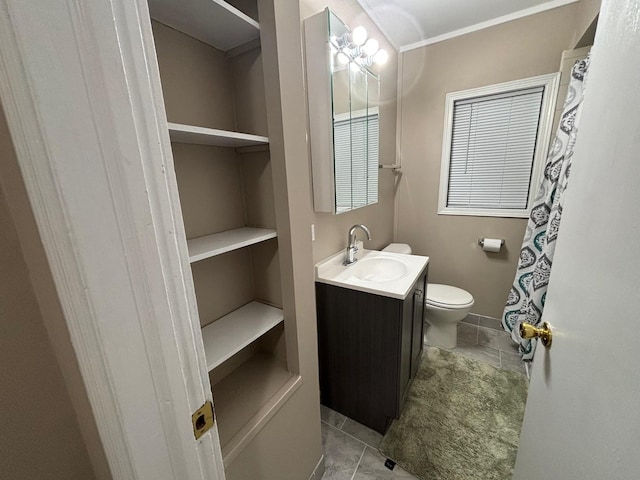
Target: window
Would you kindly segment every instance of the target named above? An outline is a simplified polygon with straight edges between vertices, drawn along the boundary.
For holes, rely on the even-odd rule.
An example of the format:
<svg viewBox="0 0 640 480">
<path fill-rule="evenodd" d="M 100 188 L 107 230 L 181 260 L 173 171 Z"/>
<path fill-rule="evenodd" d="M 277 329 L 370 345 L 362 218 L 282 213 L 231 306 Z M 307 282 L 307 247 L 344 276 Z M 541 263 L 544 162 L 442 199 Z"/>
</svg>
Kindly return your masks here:
<svg viewBox="0 0 640 480">
<path fill-rule="evenodd" d="M 442 164 L 441 171 L 439 205 L 439 214 L 515 217 L 527 217 L 545 162 L 549 143 L 559 74 L 553 74 L 448 94 L 446 98 Z"/>
</svg>

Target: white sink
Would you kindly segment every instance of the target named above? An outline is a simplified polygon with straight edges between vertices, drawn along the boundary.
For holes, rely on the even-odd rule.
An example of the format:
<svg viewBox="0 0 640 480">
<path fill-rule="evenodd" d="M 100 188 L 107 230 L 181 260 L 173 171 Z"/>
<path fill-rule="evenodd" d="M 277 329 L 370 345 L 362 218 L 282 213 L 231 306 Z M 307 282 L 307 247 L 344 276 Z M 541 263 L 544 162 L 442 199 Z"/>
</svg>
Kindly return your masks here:
<svg viewBox="0 0 640 480">
<path fill-rule="evenodd" d="M 382 257 L 366 257 L 348 267 L 348 272 L 355 278 L 362 281 L 378 283 L 383 282 L 388 282 L 400 279 L 409 273 L 409 269 L 406 264 L 396 258 Z"/>
<path fill-rule="evenodd" d="M 429 259 L 428 257 L 376 251 L 363 249 L 359 241 L 359 247 L 356 257 L 357 261 L 349 265 L 343 265 L 345 254 L 344 249 L 322 261 L 317 263 L 315 267 L 316 281 L 337 286 L 394 298 L 405 299 L 416 280 L 426 267 Z"/>
</svg>

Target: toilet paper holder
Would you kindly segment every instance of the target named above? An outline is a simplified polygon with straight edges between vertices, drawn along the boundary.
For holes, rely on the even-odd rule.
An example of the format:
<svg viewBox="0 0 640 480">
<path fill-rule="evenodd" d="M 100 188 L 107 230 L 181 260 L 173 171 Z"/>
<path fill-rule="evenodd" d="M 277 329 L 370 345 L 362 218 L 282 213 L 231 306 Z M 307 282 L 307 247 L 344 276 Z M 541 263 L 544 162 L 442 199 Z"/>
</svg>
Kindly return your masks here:
<svg viewBox="0 0 640 480">
<path fill-rule="evenodd" d="M 486 238 L 478 238 L 478 245 L 481 245 L 479 246 L 484 247 L 485 239 Z M 505 240 L 504 239 L 500 239 L 500 247 L 504 246 L 505 242 Z"/>
</svg>

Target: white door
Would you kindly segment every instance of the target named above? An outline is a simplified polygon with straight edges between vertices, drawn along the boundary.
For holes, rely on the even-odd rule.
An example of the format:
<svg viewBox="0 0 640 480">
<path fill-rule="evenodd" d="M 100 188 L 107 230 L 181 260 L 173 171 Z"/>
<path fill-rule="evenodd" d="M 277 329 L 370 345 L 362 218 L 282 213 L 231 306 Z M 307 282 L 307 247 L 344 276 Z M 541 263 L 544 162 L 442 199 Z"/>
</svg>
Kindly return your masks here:
<svg viewBox="0 0 640 480">
<path fill-rule="evenodd" d="M 180 233 L 182 220 L 174 180 L 170 144 L 146 0 L 113 0 L 32 2 L 0 0 L 0 99 L 15 146 L 17 160 L 0 158 L 0 182 L 9 202 L 23 244 L 37 255 L 25 255 L 31 272 L 48 272 L 34 282 L 46 327 L 70 390 L 95 471 L 99 479 L 220 480 L 225 479 L 218 435 L 215 426 L 196 441 L 191 421 L 192 413 L 212 397 L 189 269 L 186 239 Z M 56 294 L 64 315 L 46 306 Z M 47 284 L 49 268 L 56 291 Z"/>
<path fill-rule="evenodd" d="M 514 478 L 518 480 L 533 479 L 571 480 L 576 479 L 640 479 L 640 342 L 638 302 L 640 298 L 640 70 L 640 0 L 604 0 L 595 42 L 569 187 L 543 318 L 553 326 L 553 344 L 548 350 L 539 345 L 536 353 Z"/>
</svg>

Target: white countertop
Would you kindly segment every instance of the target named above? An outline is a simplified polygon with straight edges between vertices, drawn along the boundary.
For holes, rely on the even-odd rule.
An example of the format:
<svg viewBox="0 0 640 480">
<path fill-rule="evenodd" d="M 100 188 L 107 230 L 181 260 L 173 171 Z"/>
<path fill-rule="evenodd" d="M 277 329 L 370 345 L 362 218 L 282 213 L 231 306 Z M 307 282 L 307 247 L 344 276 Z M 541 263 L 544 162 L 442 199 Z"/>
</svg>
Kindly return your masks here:
<svg viewBox="0 0 640 480">
<path fill-rule="evenodd" d="M 355 256 L 359 261 L 347 266 L 343 265 L 345 254 L 345 249 L 315 264 L 315 278 L 317 282 L 399 299 L 405 299 L 409 293 L 412 286 L 426 267 L 429 261 L 429 257 L 414 255 L 409 255 L 371 250 L 360 248 Z M 355 276 L 357 266 L 361 261 L 363 265 L 367 263 L 371 264 L 373 259 L 384 259 L 389 258 L 403 264 L 407 271 L 399 278 L 385 280 L 371 281 Z"/>
</svg>

